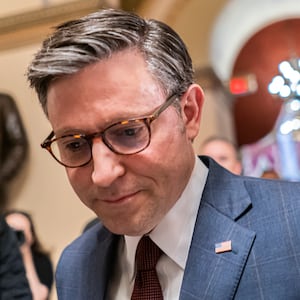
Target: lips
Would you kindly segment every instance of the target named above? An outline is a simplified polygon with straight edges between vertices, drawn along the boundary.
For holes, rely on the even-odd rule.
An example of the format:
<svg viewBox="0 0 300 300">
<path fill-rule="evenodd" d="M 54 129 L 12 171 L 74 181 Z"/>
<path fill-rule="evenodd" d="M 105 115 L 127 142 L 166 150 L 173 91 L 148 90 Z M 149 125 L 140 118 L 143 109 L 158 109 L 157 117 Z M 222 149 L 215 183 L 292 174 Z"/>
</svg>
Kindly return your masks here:
<svg viewBox="0 0 300 300">
<path fill-rule="evenodd" d="M 121 203 L 125 202 L 129 200 L 137 194 L 139 192 L 136 192 L 132 193 L 124 195 L 117 196 L 113 198 L 106 198 L 102 200 L 103 202 L 110 203 Z"/>
</svg>

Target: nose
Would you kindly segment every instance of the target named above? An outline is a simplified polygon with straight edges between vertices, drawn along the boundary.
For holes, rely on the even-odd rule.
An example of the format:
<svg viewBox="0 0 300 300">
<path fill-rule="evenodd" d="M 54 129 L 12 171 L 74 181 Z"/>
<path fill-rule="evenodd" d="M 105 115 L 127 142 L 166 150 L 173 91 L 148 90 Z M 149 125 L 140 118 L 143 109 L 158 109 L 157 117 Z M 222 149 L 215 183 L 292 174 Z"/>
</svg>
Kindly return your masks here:
<svg viewBox="0 0 300 300">
<path fill-rule="evenodd" d="M 125 172 L 124 166 L 120 162 L 120 155 L 113 152 L 104 144 L 101 138 L 95 138 L 92 145 L 92 155 L 93 159 L 92 161 L 93 165 L 92 180 L 94 184 L 100 187 L 109 187 L 117 178 L 122 176 Z"/>
</svg>

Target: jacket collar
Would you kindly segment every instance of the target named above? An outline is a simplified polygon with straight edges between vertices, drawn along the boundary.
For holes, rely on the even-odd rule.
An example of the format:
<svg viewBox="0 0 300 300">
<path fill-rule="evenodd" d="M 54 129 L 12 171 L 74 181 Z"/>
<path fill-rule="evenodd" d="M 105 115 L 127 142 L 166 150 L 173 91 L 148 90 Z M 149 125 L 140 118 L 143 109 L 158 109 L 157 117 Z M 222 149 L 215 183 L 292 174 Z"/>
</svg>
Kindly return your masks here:
<svg viewBox="0 0 300 300">
<path fill-rule="evenodd" d="M 203 162 L 209 169 L 209 173 L 203 195 L 202 200 L 206 202 L 220 212 L 226 216 L 233 220 L 237 220 L 251 205 L 251 200 L 248 192 L 245 186 L 244 181 L 244 177 L 235 175 L 230 172 L 219 165 L 213 160 L 211 158 L 204 156 L 199 157 Z"/>
</svg>

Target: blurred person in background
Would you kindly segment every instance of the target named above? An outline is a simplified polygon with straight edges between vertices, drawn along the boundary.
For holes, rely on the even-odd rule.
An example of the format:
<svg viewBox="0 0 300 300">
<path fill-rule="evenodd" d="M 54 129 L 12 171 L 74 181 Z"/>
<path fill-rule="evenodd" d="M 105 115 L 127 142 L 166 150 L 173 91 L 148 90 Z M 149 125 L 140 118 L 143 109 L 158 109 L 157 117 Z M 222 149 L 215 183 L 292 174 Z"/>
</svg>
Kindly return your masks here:
<svg viewBox="0 0 300 300">
<path fill-rule="evenodd" d="M 19 172 L 25 161 L 28 150 L 28 142 L 25 130 L 19 111 L 13 97 L 5 93 L 0 93 L 0 212 L 3 212 L 7 206 L 9 198 L 7 187 Z"/>
<path fill-rule="evenodd" d="M 17 237 L 14 231 L 7 224 L 3 215 L 1 215 L 0 218 L 0 300 L 31 300 L 32 297 L 28 281 L 26 275 L 24 265 L 20 251 L 18 242 Z"/>
<path fill-rule="evenodd" d="M 49 298 L 53 282 L 53 268 L 49 253 L 44 250 L 38 238 L 34 224 L 31 215 L 27 212 L 19 210 L 8 210 L 4 215 L 7 223 L 15 232 L 19 242 L 20 251 L 22 255 L 27 277 L 34 300 L 45 300 Z"/>
<path fill-rule="evenodd" d="M 203 141 L 199 148 L 199 154 L 208 156 L 214 159 L 219 164 L 233 173 L 239 175 L 242 173 L 242 166 L 237 146 L 233 142 L 223 137 L 217 136 L 213 136 L 208 138 Z"/>
</svg>

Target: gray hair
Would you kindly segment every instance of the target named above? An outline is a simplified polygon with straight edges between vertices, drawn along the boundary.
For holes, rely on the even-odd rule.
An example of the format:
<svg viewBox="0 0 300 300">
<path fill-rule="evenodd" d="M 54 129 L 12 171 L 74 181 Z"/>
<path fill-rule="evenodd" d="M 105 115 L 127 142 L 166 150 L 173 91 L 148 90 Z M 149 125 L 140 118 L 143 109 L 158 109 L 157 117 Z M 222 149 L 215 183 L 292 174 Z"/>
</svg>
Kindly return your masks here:
<svg viewBox="0 0 300 300">
<path fill-rule="evenodd" d="M 41 48 L 35 55 L 27 71 L 27 77 L 31 87 L 35 89 L 45 114 L 47 115 L 47 91 L 52 81 L 67 74 L 74 74 L 86 66 L 98 62 L 103 59 L 108 58 L 114 53 L 130 48 L 136 48 L 144 57 L 149 71 L 159 84 L 166 95 L 177 94 L 181 96 L 193 81 L 193 70 L 191 58 L 184 43 L 177 33 L 167 25 L 159 21 L 153 20 L 146 20 L 133 13 L 114 9 L 104 9 L 76 20 L 68 21 L 56 27 L 53 33 L 43 43 Z"/>
</svg>

